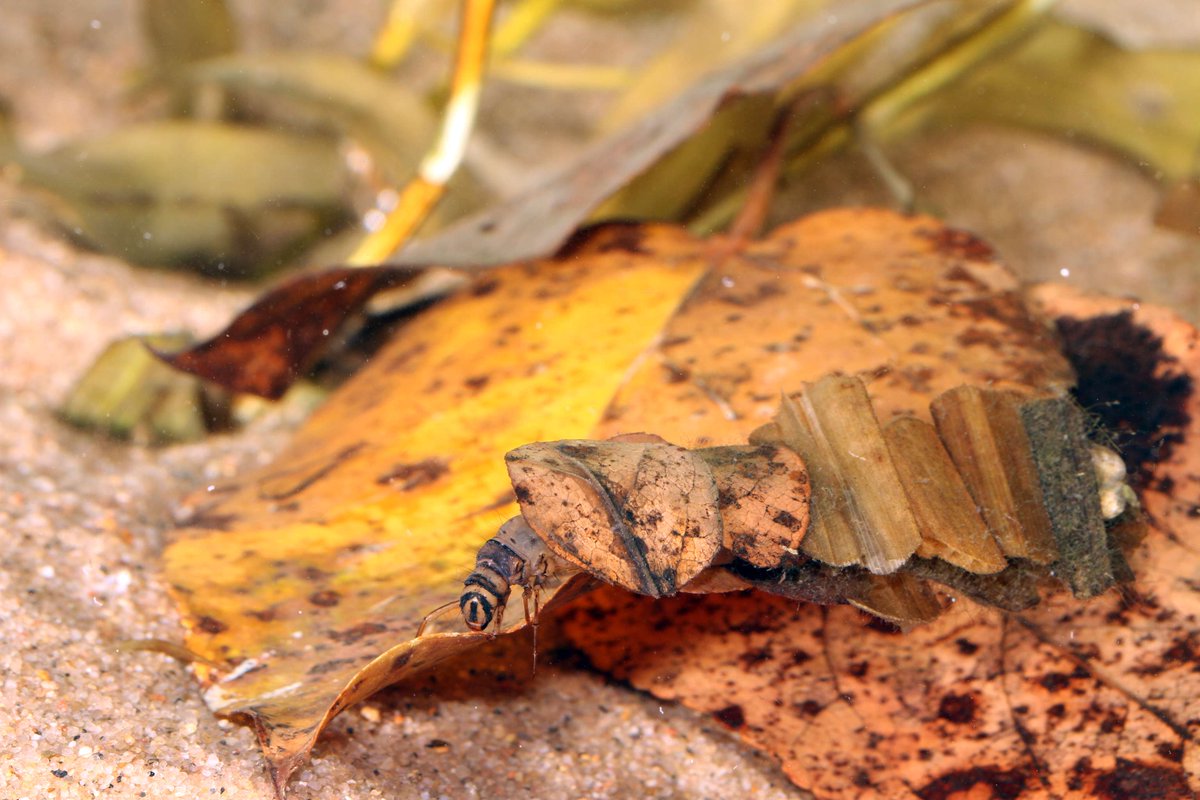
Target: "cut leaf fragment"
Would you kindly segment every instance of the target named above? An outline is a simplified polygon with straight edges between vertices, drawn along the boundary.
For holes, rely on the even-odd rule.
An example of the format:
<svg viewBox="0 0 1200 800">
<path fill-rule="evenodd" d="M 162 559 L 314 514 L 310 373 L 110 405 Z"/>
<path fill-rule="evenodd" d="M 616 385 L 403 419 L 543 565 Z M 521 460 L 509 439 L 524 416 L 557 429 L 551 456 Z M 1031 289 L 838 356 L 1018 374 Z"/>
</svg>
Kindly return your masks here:
<svg viewBox="0 0 1200 800">
<path fill-rule="evenodd" d="M 916 554 L 924 558 L 937 558 L 975 574 L 991 574 L 1008 567 L 1008 562 L 980 516 L 963 480 L 932 425 L 912 417 L 901 417 L 892 421 L 883 432 L 922 537 Z"/>
<path fill-rule="evenodd" d="M 708 466 L 694 452 L 666 443 L 564 441 L 526 445 L 507 454 L 505 460 L 523 516 L 551 550 L 577 566 L 602 576 L 609 583 L 652 597 L 671 596 L 713 563 L 722 546 L 722 526 L 718 511 L 718 486 Z"/>
<path fill-rule="evenodd" d="M 877 576 L 895 572 L 920 546 L 922 537 L 865 388 L 858 378 L 833 375 L 808 386 L 797 398 L 785 398 L 777 422 L 780 440 L 800 454 L 813 475 L 813 522 L 802 546 L 807 554 L 833 566 L 862 565 Z"/>
<path fill-rule="evenodd" d="M 1010 393 L 965 386 L 937 398 L 931 408 L 940 436 L 1004 554 L 1011 558 L 1026 558 L 1038 564 L 1049 564 L 1059 557 L 1049 517 L 1043 504 L 1037 469 L 1028 437 L 1019 412 L 1020 398 Z"/>
</svg>

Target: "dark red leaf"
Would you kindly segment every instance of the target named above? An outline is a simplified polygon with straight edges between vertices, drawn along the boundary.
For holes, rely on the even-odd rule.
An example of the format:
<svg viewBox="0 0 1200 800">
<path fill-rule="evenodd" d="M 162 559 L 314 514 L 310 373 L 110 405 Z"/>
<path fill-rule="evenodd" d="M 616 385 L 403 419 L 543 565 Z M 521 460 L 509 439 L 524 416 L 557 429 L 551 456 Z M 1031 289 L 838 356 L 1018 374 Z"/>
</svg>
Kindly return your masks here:
<svg viewBox="0 0 1200 800">
<path fill-rule="evenodd" d="M 334 331 L 379 291 L 402 284 L 418 272 L 414 268 L 385 267 L 337 268 L 297 277 L 268 292 L 237 316 L 227 328 L 216 336 L 188 350 L 173 354 L 158 354 L 169 364 L 234 391 L 254 394 L 270 399 L 278 399 L 302 372 L 313 363 Z"/>
</svg>

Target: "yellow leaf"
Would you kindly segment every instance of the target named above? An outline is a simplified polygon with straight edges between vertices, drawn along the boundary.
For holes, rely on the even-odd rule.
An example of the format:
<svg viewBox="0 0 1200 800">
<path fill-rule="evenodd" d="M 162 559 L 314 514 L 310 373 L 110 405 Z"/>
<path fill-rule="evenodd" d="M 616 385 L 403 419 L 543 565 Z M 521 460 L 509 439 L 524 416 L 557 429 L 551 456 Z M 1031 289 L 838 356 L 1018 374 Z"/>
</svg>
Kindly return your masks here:
<svg viewBox="0 0 1200 800">
<path fill-rule="evenodd" d="M 628 370 L 652 342 L 705 267 L 703 244 L 672 228 L 611 228 L 601 230 L 563 259 L 514 265 L 482 275 L 465 293 L 422 316 L 314 417 L 274 465 L 231 486 L 213 489 L 210 502 L 165 554 L 167 578 L 186 613 L 189 649 L 222 665 L 221 669 L 198 668 L 209 688 L 206 699 L 215 712 L 250 714 L 268 735 L 263 739 L 280 783 L 307 752 L 322 722 L 345 705 L 476 640 L 472 634 L 446 634 L 409 642 L 427 611 L 458 596 L 477 549 L 515 510 L 502 455 L 527 441 L 591 434 Z"/>
</svg>

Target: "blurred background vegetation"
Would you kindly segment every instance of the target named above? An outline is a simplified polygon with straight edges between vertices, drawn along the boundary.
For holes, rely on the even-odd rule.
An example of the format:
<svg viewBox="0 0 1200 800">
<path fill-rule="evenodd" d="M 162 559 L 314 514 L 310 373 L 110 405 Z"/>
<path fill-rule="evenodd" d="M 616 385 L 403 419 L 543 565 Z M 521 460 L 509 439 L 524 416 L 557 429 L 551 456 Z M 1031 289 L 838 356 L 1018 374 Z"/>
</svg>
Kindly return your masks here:
<svg viewBox="0 0 1200 800">
<path fill-rule="evenodd" d="M 808 91 L 789 133 L 783 184 L 771 211 L 774 222 L 835 204 L 876 204 L 925 211 L 983 235 L 1028 280 L 1065 279 L 1090 288 L 1166 302 L 1194 320 L 1200 316 L 1200 19 L 1191 0 L 1063 0 L 938 0 L 939 14 L 900 18 L 885 34 L 853 43 L 780 92 L 733 99 L 646 172 L 622 166 L 629 153 L 612 152 L 613 170 L 630 169 L 625 186 L 579 220 L 613 217 L 677 220 L 704 234 L 721 229 L 736 211 L 781 105 Z M 74 4 L 47 2 L 6 9 L 0 91 L 6 107 L 0 145 L 6 213 L 35 220 L 78 246 L 143 266 L 190 269 L 223 280 L 256 280 L 290 267 L 336 265 L 388 210 L 434 137 L 445 100 L 460 4 L 448 0 L 305 0 L 282 5 L 236 0 L 91 0 Z M 512 0 L 499 5 L 481 116 L 465 162 L 442 204 L 420 233 L 428 238 L 453 221 L 535 188 L 593 145 L 656 110 L 705 75 L 757 54 L 796 27 L 854 11 L 883 20 L 902 0 L 792 0 L 750 4 L 731 0 Z"/>
</svg>

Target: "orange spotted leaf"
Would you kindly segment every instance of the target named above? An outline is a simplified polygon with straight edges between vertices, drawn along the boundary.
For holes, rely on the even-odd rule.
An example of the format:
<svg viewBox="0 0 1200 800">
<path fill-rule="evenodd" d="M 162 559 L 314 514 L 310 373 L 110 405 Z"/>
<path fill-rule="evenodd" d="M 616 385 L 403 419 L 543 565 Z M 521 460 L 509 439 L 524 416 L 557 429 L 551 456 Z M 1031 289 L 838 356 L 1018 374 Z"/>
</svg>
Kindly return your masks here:
<svg viewBox="0 0 1200 800">
<path fill-rule="evenodd" d="M 927 218 L 859 208 L 813 215 L 739 249 L 715 246 L 668 226 L 606 226 L 590 231 L 557 258 L 512 265 L 488 273 L 408 327 L 322 408 L 271 466 L 199 497 L 194 521 L 166 551 L 166 575 L 181 606 L 211 708 L 253 719 L 280 789 L 330 718 L 349 704 L 480 642 L 450 613 L 433 616 L 428 635 L 413 639 L 426 613 L 456 599 L 479 546 L 517 511 L 503 455 L 525 443 L 651 432 L 684 447 L 742 443 L 777 411 L 781 394 L 835 370 L 864 378 L 881 423 L 906 412 L 928 420 L 931 397 L 963 383 L 1037 393 L 1070 387 L 1074 374 L 1048 320 L 1070 312 L 1048 305 L 1042 315 L 1027 309 L 1025 294 L 982 241 Z M 673 598 L 656 603 L 607 590 L 567 628 L 596 664 L 639 687 L 710 713 L 780 759 L 795 781 L 824 797 L 948 796 L 993 790 L 1068 795 L 1076 784 L 1101 795 L 1133 774 L 1173 791 L 1194 778 L 1194 642 L 1182 631 L 1194 628 L 1195 547 L 1161 526 L 1134 552 L 1135 594 L 1108 593 L 1090 604 L 1059 597 L 1016 616 L 959 599 L 949 613 L 904 635 L 869 624 L 861 612 L 757 594 Z M 1182 361 L 1163 370 L 1189 370 L 1186 336 L 1141 308 L 1133 319 L 1158 331 Z M 1146 494 L 1153 519 L 1184 532 L 1192 505 Z M 1186 436 L 1186 415 L 1166 418 L 1168 442 Z M 1133 647 L 1123 631 L 1145 629 L 1147 647 Z M 551 602 L 563 603 L 578 585 L 571 581 Z M 1191 485 L 1185 465 L 1173 491 Z M 1108 311 L 1085 307 L 1081 320 Z"/>
</svg>

